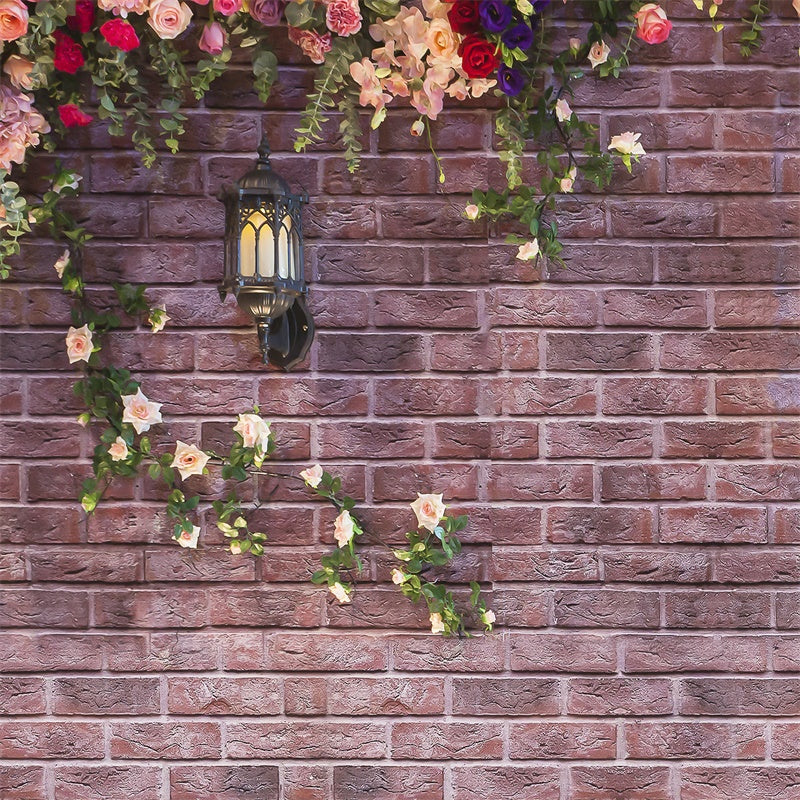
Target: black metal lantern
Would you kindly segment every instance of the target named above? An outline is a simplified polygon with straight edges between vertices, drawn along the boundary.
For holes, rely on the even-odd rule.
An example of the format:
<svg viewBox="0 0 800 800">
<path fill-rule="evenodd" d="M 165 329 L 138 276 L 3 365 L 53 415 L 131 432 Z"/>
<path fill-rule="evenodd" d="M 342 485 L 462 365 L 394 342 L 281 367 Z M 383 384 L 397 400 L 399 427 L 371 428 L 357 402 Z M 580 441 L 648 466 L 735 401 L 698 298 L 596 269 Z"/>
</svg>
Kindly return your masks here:
<svg viewBox="0 0 800 800">
<path fill-rule="evenodd" d="M 220 293 L 223 300 L 229 290 L 235 296 L 240 307 L 253 316 L 256 322 L 263 361 L 287 370 L 304 359 L 313 340 L 314 324 L 305 302 L 307 290 L 304 274 L 301 210 L 308 196 L 292 194 L 288 183 L 272 169 L 269 158 L 270 149 L 265 135 L 259 148 L 256 166 L 231 187 L 223 189 L 219 197 L 226 207 L 225 271 Z"/>
</svg>

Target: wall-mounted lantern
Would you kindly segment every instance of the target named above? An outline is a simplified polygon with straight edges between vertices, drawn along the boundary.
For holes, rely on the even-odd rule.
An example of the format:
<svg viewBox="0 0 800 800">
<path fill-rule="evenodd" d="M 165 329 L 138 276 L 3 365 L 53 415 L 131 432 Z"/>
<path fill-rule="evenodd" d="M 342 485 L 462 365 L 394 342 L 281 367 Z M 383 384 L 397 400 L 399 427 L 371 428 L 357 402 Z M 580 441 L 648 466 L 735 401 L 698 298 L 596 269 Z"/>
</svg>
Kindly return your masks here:
<svg viewBox="0 0 800 800">
<path fill-rule="evenodd" d="M 219 196 L 226 209 L 225 270 L 220 292 L 222 300 L 230 290 L 236 298 L 239 306 L 255 318 L 263 361 L 288 370 L 306 357 L 314 335 L 314 324 L 305 302 L 306 287 L 304 272 L 301 208 L 308 200 L 307 195 L 293 195 L 285 179 L 273 170 L 269 159 L 270 149 L 265 135 L 260 145 L 256 165 L 235 184 L 222 190 Z"/>
</svg>

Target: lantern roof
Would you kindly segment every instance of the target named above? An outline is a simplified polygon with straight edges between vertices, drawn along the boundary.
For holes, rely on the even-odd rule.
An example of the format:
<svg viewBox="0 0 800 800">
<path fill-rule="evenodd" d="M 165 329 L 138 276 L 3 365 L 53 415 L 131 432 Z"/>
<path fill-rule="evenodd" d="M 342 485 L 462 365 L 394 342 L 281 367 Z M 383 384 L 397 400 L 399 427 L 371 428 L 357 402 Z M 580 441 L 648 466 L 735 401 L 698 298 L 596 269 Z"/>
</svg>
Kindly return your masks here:
<svg viewBox="0 0 800 800">
<path fill-rule="evenodd" d="M 266 134 L 264 135 L 258 150 L 258 157 L 255 168 L 247 173 L 235 184 L 234 189 L 247 194 L 255 194 L 277 196 L 293 196 L 288 182 L 273 169 L 269 159 L 271 151 Z"/>
</svg>

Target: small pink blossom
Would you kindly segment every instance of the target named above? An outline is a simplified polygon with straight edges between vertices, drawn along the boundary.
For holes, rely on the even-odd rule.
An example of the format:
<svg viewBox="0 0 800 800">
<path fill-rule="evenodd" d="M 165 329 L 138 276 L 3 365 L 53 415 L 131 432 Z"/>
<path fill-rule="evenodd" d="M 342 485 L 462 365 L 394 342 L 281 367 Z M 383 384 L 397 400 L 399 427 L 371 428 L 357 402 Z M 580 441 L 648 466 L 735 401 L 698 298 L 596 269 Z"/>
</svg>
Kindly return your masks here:
<svg viewBox="0 0 800 800">
<path fill-rule="evenodd" d="M 444 632 L 445 628 L 444 624 L 443 619 L 440 613 L 434 613 L 431 613 L 429 618 L 431 625 L 431 633 L 438 634 Z"/>
<path fill-rule="evenodd" d="M 117 436 L 115 440 L 108 449 L 108 452 L 112 460 L 116 462 L 125 460 L 128 456 L 129 451 L 126 442 L 121 436 Z"/>
<path fill-rule="evenodd" d="M 123 423 L 130 423 L 138 435 L 145 432 L 154 424 L 162 423 L 162 417 L 160 412 L 161 404 L 149 401 L 140 388 L 133 394 L 120 396 L 124 406 L 122 419 Z"/>
<path fill-rule="evenodd" d="M 416 516 L 419 527 L 423 527 L 433 532 L 438 525 L 444 515 L 446 508 L 443 502 L 443 494 L 418 494 L 417 500 L 410 504 Z"/>
<path fill-rule="evenodd" d="M 182 530 L 178 537 L 177 541 L 180 546 L 184 548 L 195 549 L 197 548 L 198 541 L 201 530 L 199 526 L 193 526 L 191 532 L 186 530 Z"/>
<path fill-rule="evenodd" d="M 216 21 L 204 26 L 198 45 L 199 49 L 212 55 L 219 55 L 222 51 L 226 43 L 226 32 L 220 23 Z"/>
<path fill-rule="evenodd" d="M 194 445 L 187 444 L 179 440 L 176 443 L 176 449 L 171 466 L 179 471 L 182 481 L 193 475 L 201 475 L 210 457 L 209 455 L 205 453 Z"/>
<path fill-rule="evenodd" d="M 354 520 L 348 511 L 344 509 L 335 520 L 334 535 L 338 545 L 341 548 L 345 547 L 355 535 Z"/>
<path fill-rule="evenodd" d="M 317 488 L 323 478 L 324 470 L 320 464 L 315 464 L 315 465 L 300 472 L 300 477 L 304 480 L 306 484 L 312 488 Z"/>
<path fill-rule="evenodd" d="M 518 247 L 518 252 L 516 256 L 517 260 L 527 261 L 536 259 L 540 253 L 540 249 L 538 240 L 533 240 Z"/>
<path fill-rule="evenodd" d="M 86 324 L 79 328 L 70 327 L 66 339 L 67 352 L 70 364 L 80 361 L 88 362 L 93 350 L 92 333 Z"/>
</svg>

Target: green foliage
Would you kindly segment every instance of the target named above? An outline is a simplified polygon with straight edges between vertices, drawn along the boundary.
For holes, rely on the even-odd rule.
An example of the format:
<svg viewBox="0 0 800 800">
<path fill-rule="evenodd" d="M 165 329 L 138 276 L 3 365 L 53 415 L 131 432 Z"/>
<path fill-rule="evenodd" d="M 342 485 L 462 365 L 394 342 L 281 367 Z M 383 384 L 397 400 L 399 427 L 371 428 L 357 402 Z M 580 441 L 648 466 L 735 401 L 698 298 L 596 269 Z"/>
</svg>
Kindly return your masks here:
<svg viewBox="0 0 800 800">
<path fill-rule="evenodd" d="M 762 43 L 763 28 L 759 22 L 769 13 L 769 4 L 768 0 L 756 0 L 750 6 L 748 10 L 748 15 L 743 19 L 744 29 L 741 33 L 739 43 L 741 53 L 746 57 L 750 57 L 753 51 L 761 47 Z"/>
<path fill-rule="evenodd" d="M 261 101 L 265 103 L 269 100 L 272 87 L 278 76 L 278 65 L 277 58 L 266 42 L 261 41 L 252 49 L 252 67 L 254 78 L 254 87 Z"/>
</svg>

